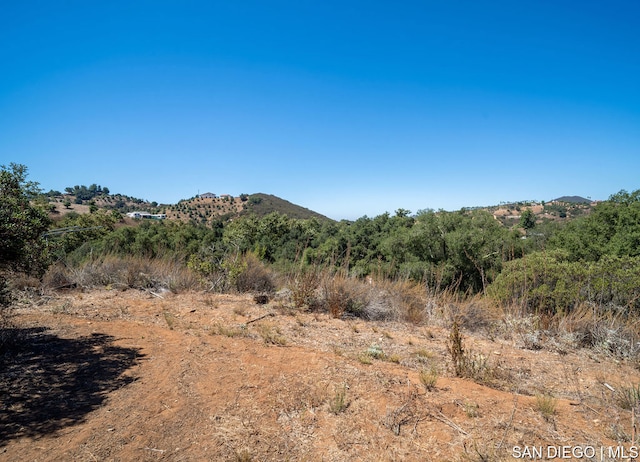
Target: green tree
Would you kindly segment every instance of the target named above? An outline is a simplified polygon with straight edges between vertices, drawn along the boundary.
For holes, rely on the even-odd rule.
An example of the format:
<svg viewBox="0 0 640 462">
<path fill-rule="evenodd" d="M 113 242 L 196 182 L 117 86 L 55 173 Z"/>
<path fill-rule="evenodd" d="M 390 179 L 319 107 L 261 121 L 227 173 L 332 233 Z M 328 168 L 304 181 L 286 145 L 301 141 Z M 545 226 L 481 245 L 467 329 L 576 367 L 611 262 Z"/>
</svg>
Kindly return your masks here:
<svg viewBox="0 0 640 462">
<path fill-rule="evenodd" d="M 531 209 L 525 209 L 521 215 L 519 224 L 523 229 L 528 230 L 533 229 L 536 225 L 536 219 L 535 215 Z"/>
<path fill-rule="evenodd" d="M 608 201 L 601 202 L 593 208 L 590 214 L 571 221 L 564 228 L 554 235 L 550 241 L 551 247 L 569 250 L 569 259 L 574 260 L 597 261 L 605 255 L 626 256 L 640 256 L 640 190 L 629 193 L 623 190 L 611 196 Z"/>
<path fill-rule="evenodd" d="M 11 296 L 8 280 L 11 274 L 18 272 L 41 276 L 47 268 L 49 261 L 47 244 L 43 236 L 51 222 L 44 208 L 32 205 L 31 201 L 41 193 L 37 183 L 26 181 L 27 168 L 19 164 L 11 163 L 9 167 L 0 166 L 0 327 L 10 326 L 9 310 L 7 309 L 11 302 Z M 0 330 L 0 349 L 11 339 Z"/>
<path fill-rule="evenodd" d="M 47 246 L 43 235 L 47 230 L 51 222 L 45 210 L 30 203 L 40 192 L 38 184 L 27 180 L 27 166 L 11 163 L 9 167 L 0 166 L 0 271 L 16 271 L 39 275 L 43 274 L 46 269 L 48 261 Z"/>
</svg>

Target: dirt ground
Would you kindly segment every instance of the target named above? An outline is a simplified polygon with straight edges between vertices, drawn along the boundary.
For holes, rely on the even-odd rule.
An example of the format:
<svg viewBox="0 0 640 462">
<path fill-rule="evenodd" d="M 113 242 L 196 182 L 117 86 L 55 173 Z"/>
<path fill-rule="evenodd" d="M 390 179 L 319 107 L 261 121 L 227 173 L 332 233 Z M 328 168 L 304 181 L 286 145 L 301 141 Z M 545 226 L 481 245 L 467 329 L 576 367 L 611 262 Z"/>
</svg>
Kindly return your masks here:
<svg viewBox="0 0 640 462">
<path fill-rule="evenodd" d="M 22 303 L 16 318 L 21 346 L 0 357 L 0 461 L 351 461 L 540 460 L 528 456 L 532 450 L 564 447 L 595 448 L 597 460 L 627 460 L 619 450 L 633 450 L 631 412 L 620 407 L 616 395 L 623 387 L 640 382 L 638 369 L 588 350 L 523 350 L 515 338 L 465 335 L 465 347 L 476 352 L 478 361 L 493 370 L 492 387 L 453 377 L 447 346 L 450 332 L 445 326 L 335 319 L 326 314 L 288 310 L 275 301 L 260 306 L 249 296 L 194 293 L 175 295 L 132 290 L 95 290 L 52 294 Z M 429 390 L 421 382 L 421 371 L 438 371 L 435 386 Z"/>
</svg>

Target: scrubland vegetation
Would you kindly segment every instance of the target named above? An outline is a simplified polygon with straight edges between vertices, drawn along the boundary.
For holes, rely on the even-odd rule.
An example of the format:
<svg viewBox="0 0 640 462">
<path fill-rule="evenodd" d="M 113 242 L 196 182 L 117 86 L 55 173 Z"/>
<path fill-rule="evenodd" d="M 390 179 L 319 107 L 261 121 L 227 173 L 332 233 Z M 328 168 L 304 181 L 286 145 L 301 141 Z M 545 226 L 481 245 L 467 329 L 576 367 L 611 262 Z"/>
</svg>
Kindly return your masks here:
<svg viewBox="0 0 640 462">
<path fill-rule="evenodd" d="M 259 218 L 253 215 L 206 225 L 178 222 L 143 222 L 136 226 L 123 226 L 119 212 L 101 209 L 85 215 L 69 214 L 54 223 L 46 215 L 36 183 L 28 182 L 24 165 L 3 169 L 2 219 L 3 299 L 9 300 L 7 275 L 20 273 L 41 277 L 49 287 L 118 287 L 176 291 L 249 292 L 269 295 L 286 288 L 295 309 L 324 309 L 336 317 L 353 316 L 368 319 L 398 319 L 414 323 L 424 322 L 427 315 L 447 304 L 465 304 L 472 312 L 460 327 L 490 324 L 498 312 L 503 322 L 512 322 L 531 348 L 544 348 L 543 336 L 570 335 L 576 345 L 604 349 L 618 356 L 636 359 L 636 327 L 640 305 L 640 192 L 621 191 L 595 206 L 591 213 L 564 223 L 536 221 L 532 214 L 523 213 L 519 226 L 506 228 L 487 211 L 465 209 L 453 212 L 422 210 L 415 214 L 403 209 L 371 218 L 365 216 L 353 222 L 292 218 L 275 212 Z M 75 187 L 80 191 L 103 194 L 107 188 Z"/>
<path fill-rule="evenodd" d="M 265 317 L 278 313 L 298 320 L 293 329 L 303 329 L 306 321 L 296 316 L 316 313 L 350 322 L 354 333 L 368 323 L 380 339 L 392 339 L 395 333 L 379 329 L 379 323 L 446 330 L 446 365 L 434 359 L 432 351 L 412 346 L 411 358 L 373 343 L 353 356 L 364 367 L 379 362 L 407 365 L 418 374 L 422 393 L 433 393 L 441 376 L 460 377 L 498 390 L 520 392 L 519 378 L 495 356 L 475 350 L 468 338 L 508 339 L 523 350 L 550 350 L 561 355 L 580 349 L 640 368 L 639 328 L 640 292 L 640 192 L 620 191 L 585 214 L 563 223 L 542 220 L 526 212 L 516 226 L 506 227 L 485 210 L 397 212 L 349 222 L 335 222 L 318 218 L 298 219 L 277 213 L 243 216 L 232 220 L 216 219 L 203 224 L 174 221 L 143 221 L 133 225 L 125 223 L 117 210 L 96 210 L 84 215 L 71 213 L 54 220 L 48 216 L 46 204 L 35 183 L 27 182 L 25 167 L 13 165 L 0 171 L 0 288 L 1 324 L 0 351 L 22 340 L 12 336 L 12 307 L 17 298 L 63 289 L 138 289 L 159 298 L 168 293 L 198 292 L 206 297 L 232 293 L 251 294 L 256 304 L 269 304 L 273 311 L 238 326 L 216 321 L 208 332 L 212 335 L 238 339 L 252 334 L 271 348 L 289 345 L 290 332 Z M 551 389 L 531 390 L 536 396 L 534 408 L 546 422 L 555 422 L 559 404 Z M 613 402 L 620 410 L 635 410 L 640 402 L 637 383 L 617 387 Z M 343 383 L 331 389 L 329 412 L 337 417 L 350 412 L 350 392 Z M 407 422 L 417 425 L 419 420 L 406 417 L 411 405 L 388 411 L 383 425 L 397 435 Z M 180 326 L 180 318 L 167 309 L 162 313 L 169 330 Z M 463 403 L 467 417 L 476 419 L 479 411 L 472 401 Z M 344 346 L 326 346 L 340 357 Z M 631 441 L 621 429 L 619 441 Z M 245 316 L 240 306 L 235 314 Z M 495 460 L 481 457 L 469 460 Z"/>
</svg>

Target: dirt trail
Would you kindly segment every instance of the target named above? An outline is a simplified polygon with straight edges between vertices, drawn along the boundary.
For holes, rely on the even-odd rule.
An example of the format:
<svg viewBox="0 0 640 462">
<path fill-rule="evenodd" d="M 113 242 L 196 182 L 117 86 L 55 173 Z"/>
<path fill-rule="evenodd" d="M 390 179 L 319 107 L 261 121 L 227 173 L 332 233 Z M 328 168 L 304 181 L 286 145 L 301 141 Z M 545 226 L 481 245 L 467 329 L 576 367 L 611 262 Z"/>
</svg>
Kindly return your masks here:
<svg viewBox="0 0 640 462">
<path fill-rule="evenodd" d="M 620 441 L 630 434 L 630 414 L 616 406 L 603 381 L 616 385 L 640 382 L 637 370 L 582 351 L 563 353 L 515 349 L 513 342 L 467 337 L 467 344 L 507 375 L 501 390 L 450 377 L 446 350 L 448 331 L 439 327 L 333 319 L 326 315 L 314 313 L 281 314 L 274 305 L 258 306 L 249 297 L 205 294 L 164 295 L 162 299 L 143 291 L 100 291 L 60 294 L 20 310 L 18 320 L 26 337 L 24 348 L 5 360 L 1 375 L 0 460 L 58 461 L 335 460 L 371 461 L 388 460 L 514 460 L 513 446 L 590 445 L 599 448 L 631 443 Z M 434 390 L 428 392 L 420 382 L 420 371 L 429 366 L 441 371 Z M 544 415 L 539 408 L 538 392 L 548 392 L 557 397 L 556 414 Z M 372 345 L 385 351 L 386 360 L 362 357 Z"/>
</svg>

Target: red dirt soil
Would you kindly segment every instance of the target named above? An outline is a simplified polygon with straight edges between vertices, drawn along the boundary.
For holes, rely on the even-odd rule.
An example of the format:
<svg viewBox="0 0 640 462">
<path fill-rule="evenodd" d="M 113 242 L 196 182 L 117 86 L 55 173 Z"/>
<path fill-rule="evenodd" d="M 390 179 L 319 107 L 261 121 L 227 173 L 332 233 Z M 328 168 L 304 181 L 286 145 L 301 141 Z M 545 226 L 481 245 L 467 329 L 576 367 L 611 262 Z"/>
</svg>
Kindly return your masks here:
<svg viewBox="0 0 640 462">
<path fill-rule="evenodd" d="M 440 326 L 330 318 L 328 314 L 285 310 L 275 302 L 258 306 L 250 296 L 197 293 L 156 295 L 142 291 L 95 290 L 60 293 L 22 304 L 15 320 L 25 337 L 24 346 L 1 357 L 0 461 L 174 461 L 227 460 L 280 461 L 284 460 L 371 461 L 516 460 L 514 446 L 592 446 L 596 449 L 631 445 L 631 413 L 620 408 L 608 385 L 615 389 L 640 381 L 636 368 L 586 350 L 568 351 L 524 350 L 512 339 L 465 334 L 465 345 L 499 373 L 493 388 L 453 377 L 447 348 L 450 330 Z M 436 368 L 440 374 L 434 389 L 428 391 L 421 383 L 420 370 Z M 545 414 L 540 394 L 553 394 L 557 408 Z M 362 355 L 370 348 L 383 350 L 386 360 Z"/>
</svg>

